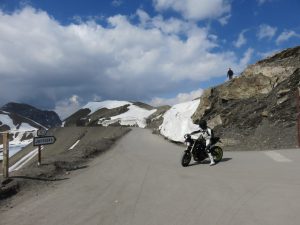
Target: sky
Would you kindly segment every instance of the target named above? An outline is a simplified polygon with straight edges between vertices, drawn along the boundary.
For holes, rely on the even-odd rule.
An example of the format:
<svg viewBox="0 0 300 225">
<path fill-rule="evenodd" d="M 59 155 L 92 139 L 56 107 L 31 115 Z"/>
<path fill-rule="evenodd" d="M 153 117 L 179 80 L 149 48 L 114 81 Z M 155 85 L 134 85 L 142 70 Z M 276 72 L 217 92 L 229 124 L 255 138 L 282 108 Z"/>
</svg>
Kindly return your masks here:
<svg viewBox="0 0 300 225">
<path fill-rule="evenodd" d="M 141 101 L 154 105 L 173 104 L 190 100 L 200 96 L 204 89 L 226 82 L 226 73 L 230 66 L 237 76 L 250 64 L 284 49 L 297 46 L 300 42 L 300 21 L 299 23 L 300 0 L 128 0 L 13 0 L 0 0 L 0 106 L 10 102 L 26 103 L 41 109 L 55 110 L 63 119 L 90 101 L 118 100 Z"/>
</svg>

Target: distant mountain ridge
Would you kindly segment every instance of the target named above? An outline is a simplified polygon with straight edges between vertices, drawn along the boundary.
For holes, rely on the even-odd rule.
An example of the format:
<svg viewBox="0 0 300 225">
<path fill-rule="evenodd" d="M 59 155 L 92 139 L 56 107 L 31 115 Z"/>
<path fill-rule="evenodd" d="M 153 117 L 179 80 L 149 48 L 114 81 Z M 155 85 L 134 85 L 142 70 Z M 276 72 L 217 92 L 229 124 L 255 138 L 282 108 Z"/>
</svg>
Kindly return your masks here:
<svg viewBox="0 0 300 225">
<path fill-rule="evenodd" d="M 48 128 L 61 126 L 62 123 L 59 117 L 56 112 L 52 111 L 42 110 L 36 108 L 32 106 L 31 105 L 18 103 L 10 102 L 1 107 L 0 110 L 17 114 L 26 118 L 28 118 Z"/>
<path fill-rule="evenodd" d="M 147 118 L 158 110 L 147 104 L 139 102 L 134 102 L 111 100 L 99 102 L 90 102 L 84 106 L 79 110 L 64 120 L 64 127 L 71 126 L 116 126 L 120 125 L 125 126 L 135 126 L 145 128 L 147 125 Z"/>
</svg>

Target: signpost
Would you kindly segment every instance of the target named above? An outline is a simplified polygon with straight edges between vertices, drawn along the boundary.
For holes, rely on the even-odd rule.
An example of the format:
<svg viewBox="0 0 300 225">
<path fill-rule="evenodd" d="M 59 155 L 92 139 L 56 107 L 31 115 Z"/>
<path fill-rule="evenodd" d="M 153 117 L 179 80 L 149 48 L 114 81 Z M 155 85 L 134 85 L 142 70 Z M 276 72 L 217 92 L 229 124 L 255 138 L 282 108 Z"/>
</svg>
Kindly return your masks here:
<svg viewBox="0 0 300 225">
<path fill-rule="evenodd" d="M 296 93 L 296 99 L 297 115 L 297 125 L 298 141 L 298 147 L 300 147 L 300 89 L 298 86 Z"/>
<path fill-rule="evenodd" d="M 2 164 L 3 168 L 3 176 L 4 178 L 8 178 L 9 176 L 9 137 L 8 132 L 4 132 L 6 133 L 3 133 L 3 160 Z"/>
<path fill-rule="evenodd" d="M 54 136 L 45 136 L 47 132 L 47 130 L 39 129 L 37 132 L 37 136 L 39 137 L 34 137 L 33 142 L 33 146 L 38 146 L 38 166 L 42 165 L 41 164 L 41 146 L 43 145 L 47 145 L 55 143 L 56 139 Z"/>
<path fill-rule="evenodd" d="M 46 136 L 47 132 L 48 131 L 44 129 L 40 129 L 38 130 L 37 131 L 37 136 Z"/>
</svg>

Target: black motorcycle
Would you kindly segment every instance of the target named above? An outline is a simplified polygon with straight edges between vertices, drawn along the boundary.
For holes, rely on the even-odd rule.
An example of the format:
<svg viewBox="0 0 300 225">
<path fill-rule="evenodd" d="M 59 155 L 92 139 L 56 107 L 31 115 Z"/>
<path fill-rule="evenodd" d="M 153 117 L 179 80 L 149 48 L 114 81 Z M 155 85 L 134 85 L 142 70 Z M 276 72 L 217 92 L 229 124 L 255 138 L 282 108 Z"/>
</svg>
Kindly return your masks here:
<svg viewBox="0 0 300 225">
<path fill-rule="evenodd" d="M 197 140 L 193 140 L 190 134 L 187 134 L 184 136 L 187 147 L 183 154 L 182 158 L 181 163 L 183 167 L 187 167 L 188 166 L 190 162 L 192 157 L 196 162 L 200 162 L 208 158 L 208 155 L 205 149 L 206 147 L 205 139 L 201 138 Z M 222 160 L 223 155 L 223 151 L 221 147 L 214 145 L 219 142 L 220 142 L 220 138 L 218 137 L 214 137 L 211 144 L 210 151 L 214 159 L 215 163 L 217 163 Z"/>
</svg>

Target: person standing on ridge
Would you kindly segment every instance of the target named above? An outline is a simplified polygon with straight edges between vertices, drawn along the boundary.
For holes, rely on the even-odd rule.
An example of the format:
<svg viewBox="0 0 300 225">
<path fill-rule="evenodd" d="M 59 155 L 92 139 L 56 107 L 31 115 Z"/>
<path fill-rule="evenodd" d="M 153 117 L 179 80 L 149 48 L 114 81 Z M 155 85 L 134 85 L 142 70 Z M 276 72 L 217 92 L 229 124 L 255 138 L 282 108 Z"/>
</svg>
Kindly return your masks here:
<svg viewBox="0 0 300 225">
<path fill-rule="evenodd" d="M 232 68 L 229 68 L 227 74 L 228 79 L 231 80 L 232 78 L 234 73 L 233 72 L 231 69 Z"/>
</svg>

